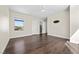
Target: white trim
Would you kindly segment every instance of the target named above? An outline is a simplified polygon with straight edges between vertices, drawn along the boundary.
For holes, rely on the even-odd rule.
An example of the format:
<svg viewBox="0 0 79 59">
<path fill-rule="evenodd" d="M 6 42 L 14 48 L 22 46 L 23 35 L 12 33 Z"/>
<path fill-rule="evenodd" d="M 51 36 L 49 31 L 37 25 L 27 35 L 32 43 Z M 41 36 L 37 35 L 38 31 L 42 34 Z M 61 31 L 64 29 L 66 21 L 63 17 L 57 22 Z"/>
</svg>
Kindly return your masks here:
<svg viewBox="0 0 79 59">
<path fill-rule="evenodd" d="M 57 35 L 48 34 L 48 35 L 58 37 L 60 38 L 71 39 L 69 38 Z"/>
<path fill-rule="evenodd" d="M 27 34 L 29 35 L 24 35 L 13 37 L 9 37 L 10 39 L 13 38 L 17 38 L 27 36 L 33 35 L 31 34 Z"/>
<path fill-rule="evenodd" d="M 0 53 L 3 54 L 8 44 L 10 39 L 6 42 L 4 49 L 3 47 L 2 53 L 1 51 Z"/>
</svg>

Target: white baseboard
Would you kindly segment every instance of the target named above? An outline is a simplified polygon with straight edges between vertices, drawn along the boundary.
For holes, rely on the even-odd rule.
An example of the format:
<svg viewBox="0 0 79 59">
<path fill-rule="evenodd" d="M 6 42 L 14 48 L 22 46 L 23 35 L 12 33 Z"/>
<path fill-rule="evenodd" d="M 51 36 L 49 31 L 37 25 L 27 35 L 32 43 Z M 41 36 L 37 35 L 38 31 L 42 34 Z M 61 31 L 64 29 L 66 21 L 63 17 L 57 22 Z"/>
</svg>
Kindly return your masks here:
<svg viewBox="0 0 79 59">
<path fill-rule="evenodd" d="M 2 52 L 0 52 L 2 54 L 3 54 L 5 50 L 7 45 L 8 45 L 10 38 L 5 44 L 4 48 L 3 48 Z"/>
<path fill-rule="evenodd" d="M 11 39 L 12 38 L 16 38 L 28 36 L 33 35 L 31 34 L 27 34 L 29 35 L 24 35 L 12 37 L 8 37 Z"/>
<path fill-rule="evenodd" d="M 70 38 L 57 35 L 48 34 L 48 35 L 57 37 L 61 38 L 70 39 Z"/>
<path fill-rule="evenodd" d="M 28 36 L 35 35 L 39 35 L 39 33 L 33 33 L 31 34 L 25 35 L 13 37 L 9 37 L 10 39 L 14 38 L 18 38 Z M 46 33 L 41 33 L 44 34 Z"/>
</svg>

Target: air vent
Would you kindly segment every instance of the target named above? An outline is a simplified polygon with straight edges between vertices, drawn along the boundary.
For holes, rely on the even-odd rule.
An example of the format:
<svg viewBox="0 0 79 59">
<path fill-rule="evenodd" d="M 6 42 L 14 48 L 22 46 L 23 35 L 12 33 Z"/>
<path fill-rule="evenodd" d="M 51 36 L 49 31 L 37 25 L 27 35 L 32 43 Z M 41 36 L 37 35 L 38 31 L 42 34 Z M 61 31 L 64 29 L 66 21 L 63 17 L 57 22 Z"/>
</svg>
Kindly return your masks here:
<svg viewBox="0 0 79 59">
<path fill-rule="evenodd" d="M 59 23 L 60 21 L 59 20 L 55 20 L 55 21 L 52 22 L 54 23 Z"/>
</svg>

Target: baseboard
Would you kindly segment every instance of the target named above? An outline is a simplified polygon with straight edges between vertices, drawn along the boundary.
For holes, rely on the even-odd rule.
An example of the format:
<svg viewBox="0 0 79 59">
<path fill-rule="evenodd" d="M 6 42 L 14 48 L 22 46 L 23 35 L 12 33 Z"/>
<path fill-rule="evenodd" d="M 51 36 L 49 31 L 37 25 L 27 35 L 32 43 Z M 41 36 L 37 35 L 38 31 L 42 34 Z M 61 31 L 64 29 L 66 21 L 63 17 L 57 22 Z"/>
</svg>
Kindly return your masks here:
<svg viewBox="0 0 79 59">
<path fill-rule="evenodd" d="M 13 37 L 9 37 L 10 39 L 19 38 L 27 36 L 31 36 L 33 34 L 27 34 L 29 35 L 25 35 Z"/>
<path fill-rule="evenodd" d="M 53 35 L 49 34 L 47 35 L 53 36 L 58 38 L 70 40 L 70 38 L 62 37 L 57 35 Z"/>
<path fill-rule="evenodd" d="M 33 34 L 26 35 L 20 36 L 12 37 L 9 39 L 19 38 L 27 36 L 37 35 L 41 35 L 38 33 Z M 40 34 L 42 35 L 43 34 L 52 36 L 57 37 L 63 39 L 71 40 L 69 38 L 57 36 L 58 35 L 53 35 L 45 33 Z"/>
<path fill-rule="evenodd" d="M 4 50 L 3 48 L 2 54 L 3 54 L 10 40 L 11 39 L 9 39 L 6 44 Z"/>
<path fill-rule="evenodd" d="M 28 36 L 37 35 L 41 35 L 37 33 L 38 34 L 36 34 L 24 35 L 22 36 L 10 37 L 10 39 L 20 38 Z M 43 33 L 41 34 L 45 34 L 47 33 Z"/>
<path fill-rule="evenodd" d="M 12 37 L 9 38 L 11 39 L 19 38 L 23 37 L 35 35 L 41 35 L 37 33 L 36 34 L 32 34 L 20 36 Z M 70 40 L 69 38 L 62 37 L 58 36 L 45 33 L 40 34 L 42 35 L 43 34 L 53 36 L 58 38 Z"/>
</svg>

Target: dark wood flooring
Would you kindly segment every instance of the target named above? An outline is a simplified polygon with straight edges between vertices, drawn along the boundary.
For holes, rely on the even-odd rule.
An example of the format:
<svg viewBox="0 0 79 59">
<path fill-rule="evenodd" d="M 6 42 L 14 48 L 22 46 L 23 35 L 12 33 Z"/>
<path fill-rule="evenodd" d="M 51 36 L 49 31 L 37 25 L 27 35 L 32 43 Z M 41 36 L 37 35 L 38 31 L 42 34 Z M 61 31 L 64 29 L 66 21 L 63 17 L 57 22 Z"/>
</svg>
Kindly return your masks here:
<svg viewBox="0 0 79 59">
<path fill-rule="evenodd" d="M 46 35 L 48 36 L 44 35 L 40 36 L 41 35 L 31 35 L 33 36 L 29 36 L 18 38 L 10 39 L 10 40 L 4 52 L 4 54 L 71 54 L 70 50 L 66 47 L 65 42 L 68 40 L 66 39 L 60 38 L 52 36 Z"/>
</svg>

